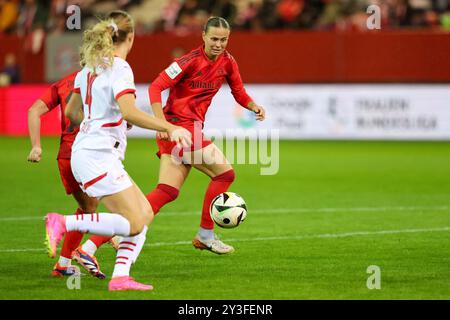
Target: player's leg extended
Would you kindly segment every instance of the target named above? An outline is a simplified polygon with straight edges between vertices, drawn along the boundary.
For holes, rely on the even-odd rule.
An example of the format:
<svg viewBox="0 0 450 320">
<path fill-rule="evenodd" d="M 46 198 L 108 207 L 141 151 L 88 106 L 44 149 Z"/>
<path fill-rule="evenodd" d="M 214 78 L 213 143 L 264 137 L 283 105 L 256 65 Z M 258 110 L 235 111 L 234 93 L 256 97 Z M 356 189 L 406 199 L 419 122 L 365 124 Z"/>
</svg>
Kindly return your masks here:
<svg viewBox="0 0 450 320">
<path fill-rule="evenodd" d="M 73 176 L 69 159 L 58 159 L 58 166 L 60 173 L 61 179 L 67 194 L 72 195 L 77 202 L 78 208 L 75 214 L 81 214 L 84 212 L 95 212 L 98 204 L 98 199 L 88 197 L 80 188 L 78 183 Z M 58 261 L 52 271 L 52 276 L 62 276 L 71 275 L 75 272 L 75 268 L 71 268 L 71 261 L 73 253 L 80 243 L 84 234 L 77 231 L 72 232 L 68 232 L 65 236 Z"/>
<path fill-rule="evenodd" d="M 101 279 L 105 279 L 105 274 L 101 272 L 99 264 L 95 256 L 96 250 L 104 243 L 111 241 L 111 237 L 107 236 L 91 235 L 87 241 L 81 246 L 79 246 L 83 233 L 77 232 L 76 231 L 67 233 L 64 242 L 69 238 L 71 234 L 81 235 L 78 241 L 71 243 L 70 249 L 72 253 L 72 258 L 87 271 L 93 276 Z M 92 198 L 80 190 L 80 191 L 73 194 L 83 211 L 77 213 L 95 213 L 98 205 L 98 201 L 96 198 Z"/>
<path fill-rule="evenodd" d="M 101 272 L 96 259 L 94 255 L 96 250 L 101 244 L 110 240 L 110 237 L 95 236 L 91 236 L 82 249 L 78 248 L 83 237 L 83 233 L 77 231 L 67 232 L 64 238 L 59 260 L 51 272 L 53 276 L 72 275 L 75 269 L 70 267 L 72 257 L 94 276 L 101 278 L 106 277 Z M 95 213 L 98 205 L 98 200 L 89 196 L 81 190 L 78 183 L 73 176 L 71 165 L 69 159 L 58 159 L 58 165 L 62 181 L 67 193 L 72 195 L 77 202 L 79 207 L 76 212 L 77 216 L 84 213 Z"/>
<path fill-rule="evenodd" d="M 115 248 L 115 246 L 112 242 L 115 237 L 108 236 L 94 235 L 90 235 L 90 236 L 83 245 L 79 247 L 79 241 L 76 246 L 73 250 L 73 259 L 82 266 L 92 275 L 100 279 L 104 279 L 105 275 L 101 272 L 99 264 L 95 256 L 95 254 L 98 248 L 105 243 L 111 243 Z M 80 204 L 80 207 L 85 208 L 83 212 L 95 212 L 98 205 L 98 200 L 94 198 L 88 197 L 84 192 L 80 191 L 81 194 L 74 195 L 78 200 Z"/>
<path fill-rule="evenodd" d="M 151 206 L 155 215 L 156 215 L 163 206 L 168 203 L 174 201 L 178 197 L 179 191 L 190 171 L 191 167 L 190 165 L 180 164 L 173 162 L 170 154 L 162 154 L 160 161 L 159 179 L 157 187 L 149 193 L 148 193 L 146 197 Z"/>
<path fill-rule="evenodd" d="M 72 268 L 70 268 L 74 252 L 80 244 L 84 234 L 80 232 L 76 231 L 72 231 L 66 233 L 64 237 L 63 243 L 61 248 L 60 257 L 52 272 L 52 276 L 58 276 L 71 275 L 73 272 Z M 78 188 L 71 193 L 77 202 L 79 207 L 76 212 L 76 215 L 78 215 L 89 212 L 95 212 L 98 205 L 98 200 L 90 197 L 85 194 L 82 190 Z"/>
<path fill-rule="evenodd" d="M 109 236 L 91 235 L 87 241 L 86 241 L 81 248 L 84 252 L 94 257 L 96 251 L 99 247 L 105 243 L 110 243 L 114 246 L 112 242 L 112 237 Z M 79 204 L 80 208 L 86 213 L 91 213 L 96 212 L 98 204 L 98 199 L 90 197 L 80 190 L 80 191 L 73 194 Z M 79 244 L 78 245 L 74 248 L 77 248 Z"/>
<path fill-rule="evenodd" d="M 233 247 L 225 244 L 216 238 L 213 231 L 214 225 L 209 212 L 211 203 L 214 198 L 221 193 L 226 192 L 233 181 L 235 176 L 233 168 L 220 149 L 212 143 L 204 148 L 190 153 L 192 166 L 210 177 L 211 179 L 205 194 L 202 212 L 200 228 L 198 233 L 193 241 L 193 245 L 199 249 L 206 249 L 219 254 L 229 253 L 234 251 Z M 196 163 L 194 159 L 202 159 L 201 163 Z M 195 154 L 201 152 L 201 157 Z"/>
<path fill-rule="evenodd" d="M 135 262 L 144 244 L 146 237 L 147 227 L 153 219 L 153 213 L 150 205 L 144 195 L 133 181 L 133 186 L 125 193 L 112 197 L 105 197 L 104 205 L 110 210 L 118 212 L 126 212 L 125 216 L 137 220 L 137 225 L 141 225 L 141 231 L 137 234 L 133 236 L 123 236 L 117 252 L 116 261 L 112 278 L 109 284 L 109 291 L 134 290 L 151 290 L 153 287 L 149 285 L 144 285 L 136 282 L 130 276 L 130 269 L 133 262 Z"/>
<path fill-rule="evenodd" d="M 127 236 L 139 234 L 145 224 L 141 214 L 131 211 L 126 210 L 118 213 L 86 213 L 64 216 L 54 213 L 47 214 L 46 219 L 46 242 L 49 256 L 54 257 L 58 245 L 65 233 L 72 231 L 78 231 L 84 233 L 88 233 L 111 237 L 115 235 L 123 236 Z M 114 208 L 114 202 L 126 201 L 127 193 L 132 192 L 131 189 L 135 186 L 130 186 L 124 190 L 108 196 L 103 197 L 103 201 L 108 203 L 110 208 Z"/>
</svg>

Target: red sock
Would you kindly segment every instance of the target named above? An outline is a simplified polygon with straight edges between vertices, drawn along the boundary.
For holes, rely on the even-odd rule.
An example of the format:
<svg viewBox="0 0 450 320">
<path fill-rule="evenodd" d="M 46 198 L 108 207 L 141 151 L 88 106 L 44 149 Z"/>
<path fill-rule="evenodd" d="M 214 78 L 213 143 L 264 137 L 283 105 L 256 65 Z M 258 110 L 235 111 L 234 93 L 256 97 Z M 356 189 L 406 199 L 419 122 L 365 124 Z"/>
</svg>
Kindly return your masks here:
<svg viewBox="0 0 450 320">
<path fill-rule="evenodd" d="M 65 258 L 70 259 L 72 258 L 72 253 L 80 244 L 84 234 L 80 232 L 76 231 L 70 231 L 72 232 L 67 232 L 64 238 L 64 239 L 61 250 L 60 255 L 61 256 Z M 82 214 L 83 212 L 79 207 L 76 212 L 76 214 Z"/>
<path fill-rule="evenodd" d="M 98 248 L 105 243 L 106 243 L 111 240 L 112 237 L 108 236 L 105 236 L 91 235 L 88 240 L 92 241 L 96 246 Z"/>
<path fill-rule="evenodd" d="M 205 229 L 213 229 L 214 223 L 210 216 L 210 205 L 213 199 L 220 194 L 227 191 L 229 187 L 234 180 L 235 176 L 234 170 L 232 169 L 213 178 L 209 184 L 205 195 L 202 213 L 201 222 L 200 226 Z"/>
<path fill-rule="evenodd" d="M 179 190 L 169 185 L 165 184 L 158 184 L 156 188 L 149 193 L 148 193 L 146 197 L 152 207 L 155 216 L 163 206 L 168 203 L 175 200 L 178 196 Z"/>
</svg>

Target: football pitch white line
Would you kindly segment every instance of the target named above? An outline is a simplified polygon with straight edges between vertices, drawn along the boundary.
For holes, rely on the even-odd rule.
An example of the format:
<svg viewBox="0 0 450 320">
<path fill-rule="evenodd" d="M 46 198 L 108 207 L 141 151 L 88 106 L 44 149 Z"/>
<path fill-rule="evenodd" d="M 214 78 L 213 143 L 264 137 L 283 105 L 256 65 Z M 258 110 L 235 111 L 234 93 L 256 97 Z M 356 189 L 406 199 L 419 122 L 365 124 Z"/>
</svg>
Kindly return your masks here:
<svg viewBox="0 0 450 320">
<path fill-rule="evenodd" d="M 249 208 L 249 212 L 258 214 L 285 213 L 294 213 L 337 212 L 375 212 L 398 211 L 445 211 L 450 210 L 450 206 L 388 206 L 386 207 L 364 207 L 342 208 L 280 208 L 258 209 L 253 209 Z M 44 216 L 18 216 L 14 217 L 6 217 L 0 218 L 0 222 L 17 221 L 40 220 L 44 220 Z M 158 216 L 181 216 L 200 215 L 200 211 L 172 211 L 166 212 L 162 211 Z"/>
<path fill-rule="evenodd" d="M 374 212 L 397 211 L 426 211 L 424 210 L 445 211 L 450 210 L 450 206 L 393 206 L 391 207 L 365 207 L 343 208 L 281 208 L 259 209 L 253 209 L 249 208 L 250 213 L 262 214 L 281 213 L 298 213 L 331 212 Z M 201 211 L 191 211 L 187 212 L 161 212 L 161 216 L 166 215 L 171 216 L 194 215 L 199 215 Z"/>
<path fill-rule="evenodd" d="M 368 236 L 387 235 L 409 233 L 418 233 L 441 232 L 450 231 L 450 227 L 443 227 L 441 228 L 408 229 L 396 230 L 365 231 L 348 232 L 344 233 L 306 234 L 307 235 L 290 236 L 262 237 L 235 239 L 227 239 L 226 242 L 242 242 L 265 241 L 292 240 L 317 239 L 328 238 L 341 238 L 363 236 Z M 161 242 L 145 244 L 146 247 L 175 246 L 180 245 L 190 245 L 192 241 L 180 241 L 176 242 Z M 22 249 L 0 249 L 0 253 L 32 252 L 44 252 L 45 248 L 26 248 Z"/>
<path fill-rule="evenodd" d="M 443 227 L 441 228 L 417 229 L 389 230 L 373 231 L 363 231 L 342 233 L 330 234 L 316 234 L 293 236 L 264 237 L 247 238 L 235 239 L 226 239 L 226 242 L 240 242 L 263 241 L 290 240 L 318 239 L 323 238 L 341 238 L 359 236 L 384 235 L 394 234 L 409 233 L 441 232 L 450 231 L 450 227 Z M 191 244 L 191 241 L 179 241 L 181 242 L 167 243 L 163 242 L 159 243 L 155 243 L 145 244 L 145 246 L 161 246 L 180 245 Z"/>
</svg>

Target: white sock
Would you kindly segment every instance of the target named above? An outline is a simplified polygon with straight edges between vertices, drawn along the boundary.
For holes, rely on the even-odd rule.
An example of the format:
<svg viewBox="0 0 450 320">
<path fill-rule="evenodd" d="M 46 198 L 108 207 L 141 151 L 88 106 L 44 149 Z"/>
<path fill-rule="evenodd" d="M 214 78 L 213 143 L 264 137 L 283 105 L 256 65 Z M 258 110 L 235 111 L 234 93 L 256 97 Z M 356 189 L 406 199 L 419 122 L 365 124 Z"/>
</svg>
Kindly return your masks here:
<svg viewBox="0 0 450 320">
<path fill-rule="evenodd" d="M 85 252 L 92 256 L 95 255 L 96 250 L 98 249 L 96 245 L 92 241 L 88 239 L 84 244 L 83 244 L 81 249 Z"/>
<path fill-rule="evenodd" d="M 70 259 L 60 256 L 58 262 L 58 264 L 62 267 L 67 267 L 71 266 L 71 259 Z"/>
<path fill-rule="evenodd" d="M 144 228 L 142 232 L 138 235 L 136 236 L 137 238 L 137 245 L 135 251 L 134 250 L 134 255 L 132 259 L 132 264 L 134 264 L 139 256 L 145 242 L 146 238 L 147 230 L 148 232 L 148 227 L 146 226 L 144 226 Z"/>
<path fill-rule="evenodd" d="M 214 233 L 213 229 L 205 229 L 201 227 L 199 228 L 198 234 L 202 239 L 209 240 L 214 238 Z"/>
<path fill-rule="evenodd" d="M 104 236 L 111 236 L 116 235 L 125 236 L 129 236 L 130 232 L 130 224 L 128 220 L 119 214 L 109 213 L 85 213 L 83 214 L 79 214 L 66 216 L 66 228 L 67 232 L 74 231 L 78 231 L 84 233 L 89 233 Z"/>
<path fill-rule="evenodd" d="M 141 233 L 135 236 L 131 237 L 124 237 L 120 243 L 119 248 L 117 252 L 116 261 L 112 277 L 129 276 L 131 264 L 135 262 L 140 252 L 145 241 L 147 230 L 147 226 L 145 226 Z"/>
</svg>

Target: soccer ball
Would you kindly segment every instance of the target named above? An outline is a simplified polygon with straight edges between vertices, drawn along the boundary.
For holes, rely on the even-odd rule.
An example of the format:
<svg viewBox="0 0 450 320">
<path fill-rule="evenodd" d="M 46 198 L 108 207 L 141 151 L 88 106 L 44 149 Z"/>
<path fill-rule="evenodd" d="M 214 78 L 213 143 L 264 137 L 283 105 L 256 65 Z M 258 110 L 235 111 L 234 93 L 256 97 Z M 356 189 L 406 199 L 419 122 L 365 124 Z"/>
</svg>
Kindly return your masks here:
<svg viewBox="0 0 450 320">
<path fill-rule="evenodd" d="M 244 199 L 237 194 L 232 192 L 224 192 L 219 195 L 212 200 L 210 207 L 210 213 L 211 217 L 216 224 L 221 227 L 226 228 L 234 228 L 238 226 L 242 221 L 244 221 L 247 215 L 247 208 Z"/>
</svg>

